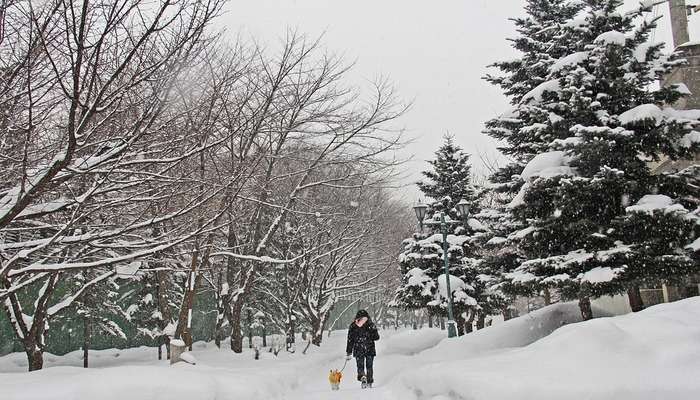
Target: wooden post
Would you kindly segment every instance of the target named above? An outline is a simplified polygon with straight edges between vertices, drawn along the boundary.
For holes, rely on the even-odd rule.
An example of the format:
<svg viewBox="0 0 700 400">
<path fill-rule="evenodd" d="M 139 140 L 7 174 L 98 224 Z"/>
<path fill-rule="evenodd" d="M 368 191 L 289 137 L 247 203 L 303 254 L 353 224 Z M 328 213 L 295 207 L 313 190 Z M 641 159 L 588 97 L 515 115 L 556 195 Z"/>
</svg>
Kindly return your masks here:
<svg viewBox="0 0 700 400">
<path fill-rule="evenodd" d="M 679 287 L 663 284 L 662 288 L 663 292 L 664 302 L 673 302 L 678 300 L 682 298 L 681 294 L 678 288 Z"/>
<path fill-rule="evenodd" d="M 178 339 L 172 339 L 169 344 L 170 348 L 171 355 L 170 362 L 171 365 L 176 363 L 182 361 L 181 356 L 185 351 L 186 353 L 187 346 L 184 340 Z"/>
</svg>

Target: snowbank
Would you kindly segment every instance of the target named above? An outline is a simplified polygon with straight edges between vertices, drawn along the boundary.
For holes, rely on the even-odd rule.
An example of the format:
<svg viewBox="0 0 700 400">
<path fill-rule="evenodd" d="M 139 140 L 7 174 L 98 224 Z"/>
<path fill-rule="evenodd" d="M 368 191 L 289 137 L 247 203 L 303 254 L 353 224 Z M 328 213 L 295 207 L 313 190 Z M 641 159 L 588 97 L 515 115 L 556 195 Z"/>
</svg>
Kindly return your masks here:
<svg viewBox="0 0 700 400">
<path fill-rule="evenodd" d="M 16 353 L 0 358 L 0 382 L 0 398 L 16 400 L 108 400 L 141 399 L 196 400 L 218 399 L 265 400 L 280 397 L 297 387 L 308 369 L 319 364 L 327 364 L 329 360 L 338 358 L 344 347 L 338 353 L 328 354 L 321 352 L 318 347 L 311 346 L 307 355 L 282 352 L 278 358 L 267 352 L 262 353 L 261 360 L 253 360 L 252 350 L 246 349 L 243 354 L 233 354 L 224 343 L 221 350 L 210 344 L 199 342 L 193 346 L 198 365 L 180 363 L 170 366 L 167 360 L 157 361 L 155 348 L 144 347 L 122 350 L 113 349 L 90 352 L 90 368 L 86 369 L 76 366 L 83 364 L 78 351 L 62 356 L 46 355 L 44 370 L 26 373 L 26 360 L 23 353 Z M 344 335 L 336 334 L 335 342 L 344 342 Z"/>
<path fill-rule="evenodd" d="M 379 356 L 393 355 L 397 354 L 404 355 L 413 355 L 435 346 L 447 337 L 446 331 L 435 328 L 432 329 L 408 330 L 400 332 L 388 338 L 382 338 L 377 344 L 377 351 Z"/>
<path fill-rule="evenodd" d="M 401 374 L 392 384 L 391 390 L 394 398 L 407 400 L 442 399 L 504 400 L 509 399 L 532 400 L 563 399 L 609 399 L 622 400 L 667 399 L 684 400 L 696 399 L 700 389 L 700 381 L 697 377 L 700 365 L 700 297 L 655 306 L 639 313 L 610 318 L 601 318 L 562 327 L 546 337 L 523 348 L 486 353 L 476 345 L 482 343 L 488 347 L 518 345 L 517 335 L 484 330 L 469 338 L 441 343 L 433 351 L 452 361 L 433 363 Z M 455 360 L 458 351 L 464 358 Z M 483 355 L 473 357 L 474 351 Z"/>
<path fill-rule="evenodd" d="M 141 365 L 152 363 L 157 356 L 157 349 L 153 347 L 140 346 L 142 347 L 120 350 L 121 349 L 90 350 L 89 355 L 89 363 L 91 368 L 103 368 L 123 364 Z M 67 366 L 81 366 L 83 353 L 80 349 L 60 356 L 49 353 L 44 353 L 44 368 L 49 368 Z M 25 353 L 21 352 L 16 352 L 0 357 L 0 373 L 7 373 L 11 372 L 22 373 L 27 372 L 27 359 Z M 165 348 L 162 353 L 165 354 Z"/>
<path fill-rule="evenodd" d="M 85 369 L 74 367 L 57 367 L 24 374 L 13 374 L 11 378 L 2 377 L 0 385 L 5 398 L 16 400 L 50 400 L 89 399 L 112 400 L 137 399 L 164 399 L 175 400 L 196 399 L 200 400 L 215 399 L 264 399 L 280 395 L 285 389 L 284 383 L 289 384 L 289 375 L 281 375 L 276 371 L 273 379 L 262 371 L 257 373 L 235 374 L 212 368 L 180 363 L 173 367 L 133 366 L 124 366 L 101 369 Z"/>
<path fill-rule="evenodd" d="M 453 340 L 445 341 L 421 354 L 421 361 L 435 361 L 454 360 L 474 357 L 484 353 L 500 350 L 526 346 L 540 339 L 549 335 L 557 329 L 565 325 L 581 321 L 580 311 L 576 302 L 568 302 L 551 305 L 532 312 L 523 316 L 509 320 L 494 326 L 483 329 Z M 609 315 L 598 309 L 594 309 L 594 315 L 597 317 Z"/>
</svg>

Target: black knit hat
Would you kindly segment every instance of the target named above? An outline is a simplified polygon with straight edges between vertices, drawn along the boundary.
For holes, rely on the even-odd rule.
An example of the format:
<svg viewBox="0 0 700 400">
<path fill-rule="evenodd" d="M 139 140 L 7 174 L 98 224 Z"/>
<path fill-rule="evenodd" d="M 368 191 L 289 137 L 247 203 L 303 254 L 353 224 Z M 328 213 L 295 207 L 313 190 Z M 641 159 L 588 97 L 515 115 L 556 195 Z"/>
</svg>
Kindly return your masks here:
<svg viewBox="0 0 700 400">
<path fill-rule="evenodd" d="M 362 309 L 358 311 L 355 317 L 355 320 L 358 320 L 364 317 L 368 319 L 370 319 L 369 313 L 366 310 Z"/>
</svg>

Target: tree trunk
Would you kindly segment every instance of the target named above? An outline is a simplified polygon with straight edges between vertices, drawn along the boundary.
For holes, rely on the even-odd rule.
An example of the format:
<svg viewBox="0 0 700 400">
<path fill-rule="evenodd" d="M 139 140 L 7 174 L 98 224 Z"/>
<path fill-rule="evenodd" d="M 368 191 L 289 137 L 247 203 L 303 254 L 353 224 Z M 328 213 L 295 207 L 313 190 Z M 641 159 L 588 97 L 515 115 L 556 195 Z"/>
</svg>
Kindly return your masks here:
<svg viewBox="0 0 700 400">
<path fill-rule="evenodd" d="M 47 283 L 44 287 L 44 294 L 33 304 L 35 305 L 34 314 L 30 324 L 23 319 L 16 321 L 10 320 L 15 332 L 15 336 L 20 339 L 28 359 L 28 370 L 31 371 L 42 369 L 43 365 L 43 353 L 45 346 L 44 339 L 46 335 L 48 327 L 47 319 L 48 317 L 48 299 L 54 292 L 55 286 L 58 279 L 58 273 L 52 273 Z M 5 299 L 4 307 L 2 309 L 11 315 L 22 315 L 22 310 L 16 293 L 11 293 Z M 9 283 L 0 281 L 5 288 L 9 288 Z"/>
<path fill-rule="evenodd" d="M 231 350 L 235 353 L 242 353 L 243 345 L 243 337 L 242 332 L 240 328 L 241 314 L 241 306 L 238 302 L 231 308 L 231 312 L 229 322 L 231 326 L 231 337 L 230 344 Z"/>
<path fill-rule="evenodd" d="M 174 336 L 176 338 L 180 338 L 184 340 L 186 345 L 191 349 L 193 339 L 191 332 L 192 312 L 194 304 L 197 288 L 201 279 L 201 274 L 198 270 L 199 264 L 199 253 L 196 249 L 192 255 L 192 260 L 186 287 L 179 313 L 178 318 L 178 322 Z M 206 254 L 202 259 L 203 264 L 206 260 Z"/>
<path fill-rule="evenodd" d="M 31 373 L 31 371 L 41 370 L 43 367 L 43 351 L 39 350 L 37 346 L 32 346 L 30 350 L 25 350 L 28 360 L 28 369 Z"/>
<path fill-rule="evenodd" d="M 590 285 L 587 281 L 581 284 L 579 295 L 579 306 L 583 322 L 584 321 L 589 320 L 593 318 L 590 299 L 590 292 L 591 294 Z"/>
<path fill-rule="evenodd" d="M 433 328 L 433 315 L 430 313 L 428 313 L 428 328 Z"/>
<path fill-rule="evenodd" d="M 166 359 L 169 360 L 170 360 L 171 356 L 170 345 L 170 337 L 167 335 L 162 335 L 161 338 L 161 342 L 164 347 L 165 347 L 166 351 Z"/>
<path fill-rule="evenodd" d="M 543 290 L 543 294 L 545 306 L 547 306 L 551 304 L 551 294 L 548 288 L 546 288 Z"/>
<path fill-rule="evenodd" d="M 303 351 L 302 350 L 302 354 L 307 354 L 305 353 L 309 350 L 308 349 L 312 343 L 312 341 L 311 340 L 307 340 L 307 343 Z M 309 334 L 310 336 L 310 333 Z"/>
<path fill-rule="evenodd" d="M 473 329 L 473 324 L 476 312 L 472 310 L 470 311 L 469 312 L 469 316 L 467 320 L 466 319 L 465 329 L 466 333 L 472 333 Z"/>
<path fill-rule="evenodd" d="M 222 294 L 223 280 L 221 270 L 219 270 L 218 275 L 216 291 L 217 290 L 216 298 L 217 304 L 217 318 L 215 326 L 214 335 L 214 339 L 216 347 L 220 349 L 221 347 L 221 338 L 223 329 L 223 325 L 225 318 L 225 307 L 224 298 L 228 299 L 228 294 Z"/>
<path fill-rule="evenodd" d="M 439 318 L 439 325 L 441 330 L 445 330 L 445 322 L 444 318 L 440 317 Z"/>
<path fill-rule="evenodd" d="M 91 338 L 91 323 L 90 318 L 86 316 L 83 319 L 83 367 L 88 369 L 89 359 L 89 350 Z"/>
<path fill-rule="evenodd" d="M 296 341 L 295 337 L 296 335 L 296 328 L 295 319 L 293 318 L 291 319 L 290 320 L 290 333 L 289 338 L 290 336 L 290 341 L 293 345 Z"/>
<path fill-rule="evenodd" d="M 486 316 L 483 312 L 479 312 L 478 315 L 478 317 L 476 325 L 477 330 L 483 329 L 485 326 L 485 316 Z"/>
<path fill-rule="evenodd" d="M 293 349 L 295 342 L 295 319 L 290 317 L 288 323 L 288 331 L 286 341 L 286 347 L 287 351 L 291 351 Z"/>
<path fill-rule="evenodd" d="M 266 329 L 266 328 L 263 324 L 262 329 L 262 345 L 263 347 L 267 347 Z"/>
<path fill-rule="evenodd" d="M 456 322 L 457 332 L 458 336 L 463 336 L 465 332 L 465 320 L 462 314 L 462 313 L 457 312 L 455 316 L 455 324 Z"/>
<path fill-rule="evenodd" d="M 589 320 L 593 318 L 591 306 L 590 299 L 589 297 L 581 297 L 579 300 L 579 306 L 583 322 L 584 321 Z"/>
<path fill-rule="evenodd" d="M 312 344 L 316 346 L 320 346 L 322 342 L 322 334 L 319 335 L 315 333 L 314 332 L 312 340 Z"/>
<path fill-rule="evenodd" d="M 156 271 L 157 291 L 157 298 L 158 310 L 161 316 L 160 320 L 158 322 L 158 326 L 161 332 L 164 331 L 167 326 L 172 320 L 171 312 L 169 304 L 168 293 L 168 283 L 166 271 Z M 171 355 L 169 343 L 170 337 L 164 334 L 158 338 L 159 348 L 158 355 L 158 359 L 162 360 L 162 351 L 161 347 L 165 345 L 167 359 L 169 360 Z"/>
<path fill-rule="evenodd" d="M 193 349 L 192 344 L 193 346 L 193 336 L 191 330 L 191 328 L 188 328 L 188 330 L 184 332 L 182 336 L 186 343 L 187 343 L 187 347 L 189 351 L 192 351 Z"/>
<path fill-rule="evenodd" d="M 641 289 L 637 286 L 631 288 L 627 291 L 629 302 L 630 307 L 633 312 L 637 312 L 643 310 L 644 308 L 643 300 L 641 296 L 640 290 Z"/>
<path fill-rule="evenodd" d="M 322 342 L 322 333 L 323 331 L 322 322 L 320 318 L 315 318 L 311 320 L 312 332 L 312 341 L 311 339 L 312 344 L 316 346 L 320 346 Z"/>
<path fill-rule="evenodd" d="M 249 343 L 249 348 L 253 348 L 252 339 L 253 335 L 252 330 L 252 310 L 248 309 L 247 312 L 247 331 Z"/>
</svg>

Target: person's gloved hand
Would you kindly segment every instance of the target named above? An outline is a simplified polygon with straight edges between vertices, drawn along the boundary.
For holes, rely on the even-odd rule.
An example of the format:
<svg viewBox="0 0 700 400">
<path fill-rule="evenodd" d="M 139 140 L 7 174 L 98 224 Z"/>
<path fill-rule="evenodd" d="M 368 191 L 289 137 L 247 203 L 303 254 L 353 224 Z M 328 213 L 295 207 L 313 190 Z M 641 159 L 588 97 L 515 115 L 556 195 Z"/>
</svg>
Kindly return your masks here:
<svg viewBox="0 0 700 400">
<path fill-rule="evenodd" d="M 346 361 L 348 361 L 352 359 L 352 354 L 346 354 Z"/>
</svg>

